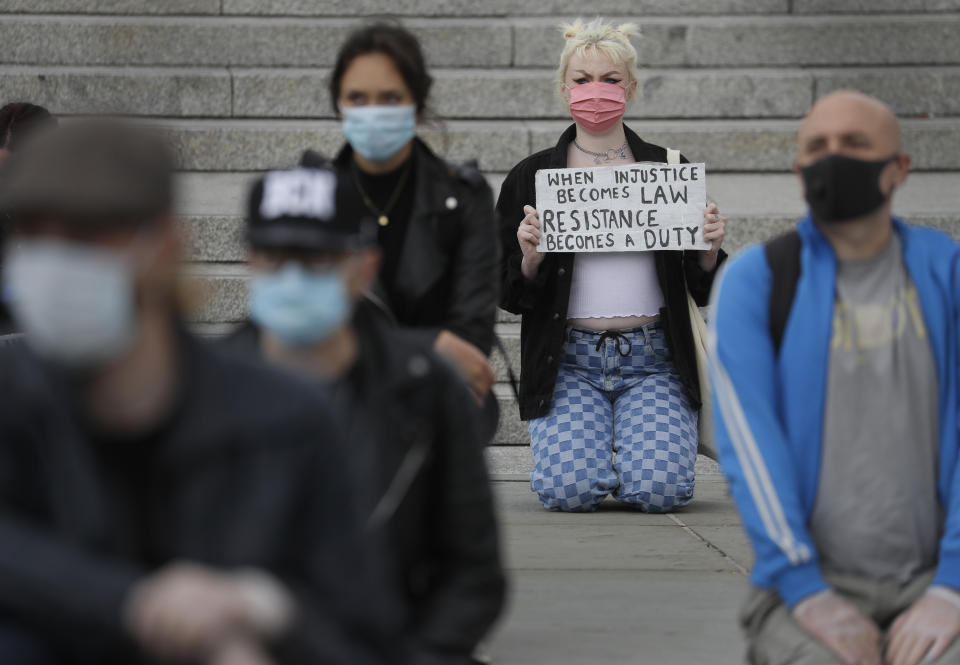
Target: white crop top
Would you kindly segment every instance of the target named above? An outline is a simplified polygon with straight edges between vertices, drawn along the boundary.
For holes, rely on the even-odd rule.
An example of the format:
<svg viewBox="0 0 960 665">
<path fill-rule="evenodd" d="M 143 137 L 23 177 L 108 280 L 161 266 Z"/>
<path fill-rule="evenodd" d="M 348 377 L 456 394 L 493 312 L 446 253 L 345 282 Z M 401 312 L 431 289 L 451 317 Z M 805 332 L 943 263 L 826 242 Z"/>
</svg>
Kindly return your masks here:
<svg viewBox="0 0 960 665">
<path fill-rule="evenodd" d="M 656 274 L 654 252 L 602 252 L 598 253 L 579 253 L 575 255 L 567 315 L 569 319 L 603 318 L 635 316 L 657 316 L 664 305 L 664 299 Z"/>
</svg>

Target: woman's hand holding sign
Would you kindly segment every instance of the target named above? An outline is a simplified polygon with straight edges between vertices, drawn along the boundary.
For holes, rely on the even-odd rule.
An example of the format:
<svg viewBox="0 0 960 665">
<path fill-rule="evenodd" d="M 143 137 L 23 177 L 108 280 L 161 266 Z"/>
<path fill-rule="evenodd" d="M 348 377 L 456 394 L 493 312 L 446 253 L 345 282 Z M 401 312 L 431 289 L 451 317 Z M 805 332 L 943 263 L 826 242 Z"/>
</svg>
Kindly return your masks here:
<svg viewBox="0 0 960 665">
<path fill-rule="evenodd" d="M 533 280 L 536 276 L 540 265 L 544 257 L 544 253 L 539 252 L 537 248 L 541 236 L 539 216 L 537 210 L 529 205 L 525 205 L 523 209 L 525 216 L 518 227 L 517 236 L 523 256 L 521 266 L 522 274 L 529 280 Z"/>
<path fill-rule="evenodd" d="M 713 271 L 717 264 L 719 251 L 725 234 L 725 228 L 726 218 L 719 215 L 718 205 L 711 203 L 704 210 L 703 239 L 711 243 L 711 249 L 700 252 L 700 267 L 707 272 Z"/>
</svg>

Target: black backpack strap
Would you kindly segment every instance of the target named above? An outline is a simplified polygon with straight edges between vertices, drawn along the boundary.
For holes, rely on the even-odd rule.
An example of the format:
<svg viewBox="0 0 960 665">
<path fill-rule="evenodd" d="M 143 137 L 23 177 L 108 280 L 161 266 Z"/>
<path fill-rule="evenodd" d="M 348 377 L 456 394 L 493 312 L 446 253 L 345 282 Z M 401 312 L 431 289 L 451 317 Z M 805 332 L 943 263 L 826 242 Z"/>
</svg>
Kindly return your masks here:
<svg viewBox="0 0 960 665">
<path fill-rule="evenodd" d="M 797 231 L 791 231 L 767 242 L 764 249 L 772 277 L 772 286 L 769 305 L 769 320 L 771 337 L 774 343 L 775 350 L 779 353 L 787 321 L 791 310 L 800 273 L 800 263 L 801 239 Z"/>
</svg>

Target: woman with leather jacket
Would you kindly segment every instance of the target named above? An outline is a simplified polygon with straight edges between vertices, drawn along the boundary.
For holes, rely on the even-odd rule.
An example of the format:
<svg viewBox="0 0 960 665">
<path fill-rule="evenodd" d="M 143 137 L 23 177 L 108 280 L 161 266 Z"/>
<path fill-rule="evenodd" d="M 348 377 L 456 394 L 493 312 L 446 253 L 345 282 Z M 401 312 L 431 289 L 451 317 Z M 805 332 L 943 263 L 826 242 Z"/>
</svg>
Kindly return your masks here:
<svg viewBox="0 0 960 665">
<path fill-rule="evenodd" d="M 340 49 L 330 80 L 330 95 L 347 141 L 333 162 L 339 173 L 354 180 L 369 211 L 378 219 L 378 243 L 384 255 L 379 278 L 379 295 L 401 325 L 429 330 L 435 350 L 454 364 L 479 401 L 486 401 L 495 428 L 496 404 L 490 391 L 495 378 L 487 357 L 495 342 L 494 326 L 498 296 L 499 247 L 492 192 L 475 165 L 454 166 L 440 159 L 416 135 L 416 126 L 424 121 L 431 82 L 418 41 L 408 31 L 396 25 L 374 24 L 355 31 Z"/>
<path fill-rule="evenodd" d="M 703 238 L 713 244 L 709 251 L 680 251 L 581 253 L 541 253 L 537 249 L 541 226 L 535 207 L 535 174 L 539 169 L 602 166 L 643 162 L 667 162 L 667 150 L 646 142 L 622 123 L 626 102 L 637 93 L 636 52 L 629 39 L 636 27 L 631 24 L 615 27 L 599 18 L 586 24 L 579 20 L 563 29 L 566 42 L 557 76 L 558 89 L 576 122 L 563 133 L 556 147 L 536 153 L 517 164 L 504 181 L 498 203 L 504 261 L 501 267 L 502 308 L 522 315 L 520 416 L 529 423 L 534 462 L 530 484 L 547 510 L 591 511 L 608 496 L 647 512 L 663 512 L 685 505 L 693 498 L 698 437 L 699 386 L 687 298 L 688 291 L 699 305 L 706 305 L 716 269 L 725 256 L 720 249 L 725 223 L 714 204 L 704 209 Z"/>
</svg>

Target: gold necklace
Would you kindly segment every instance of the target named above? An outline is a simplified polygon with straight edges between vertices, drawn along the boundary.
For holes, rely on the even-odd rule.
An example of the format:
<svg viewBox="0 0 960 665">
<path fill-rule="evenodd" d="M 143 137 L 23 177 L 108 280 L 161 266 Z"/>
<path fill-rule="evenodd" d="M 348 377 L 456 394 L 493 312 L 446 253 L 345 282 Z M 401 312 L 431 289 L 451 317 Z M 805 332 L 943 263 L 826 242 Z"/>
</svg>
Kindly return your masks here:
<svg viewBox="0 0 960 665">
<path fill-rule="evenodd" d="M 411 168 L 412 158 L 409 158 L 399 179 L 385 206 L 382 210 L 377 208 L 373 202 L 365 192 L 360 182 L 358 169 L 354 161 L 351 162 L 351 168 L 355 184 L 366 207 L 374 214 L 378 216 L 378 224 L 382 227 L 386 227 L 390 221 L 388 216 L 393 207 L 397 202 L 408 177 Z"/>
</svg>

